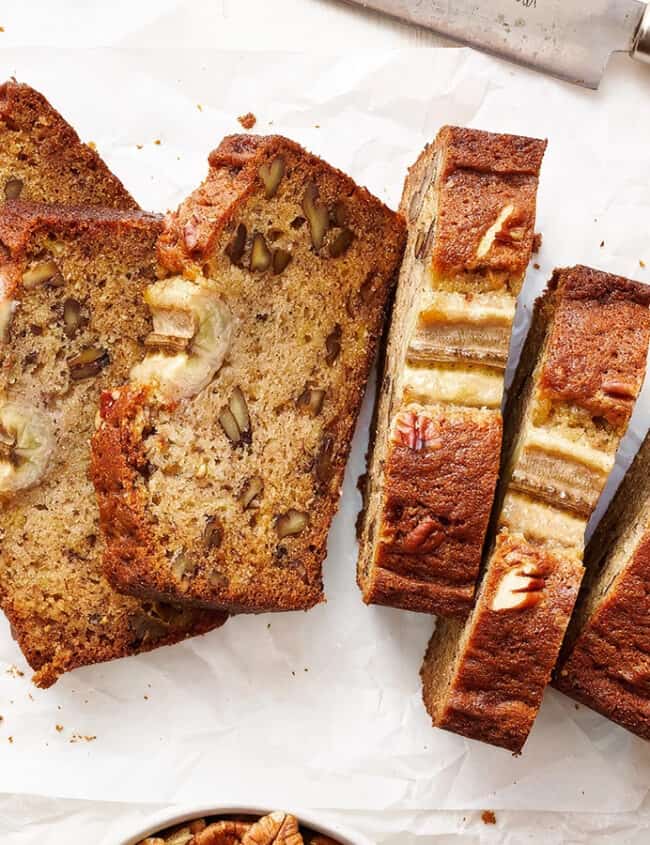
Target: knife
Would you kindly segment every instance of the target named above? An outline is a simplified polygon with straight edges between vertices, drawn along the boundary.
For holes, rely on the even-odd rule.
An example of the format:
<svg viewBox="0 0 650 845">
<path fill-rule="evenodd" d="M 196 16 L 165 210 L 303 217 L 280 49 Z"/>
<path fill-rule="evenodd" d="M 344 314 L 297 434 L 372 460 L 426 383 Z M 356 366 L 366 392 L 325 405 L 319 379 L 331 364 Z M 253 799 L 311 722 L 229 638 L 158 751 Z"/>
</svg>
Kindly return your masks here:
<svg viewBox="0 0 650 845">
<path fill-rule="evenodd" d="M 611 54 L 620 51 L 626 51 L 634 58 L 650 64 L 650 4 L 636 0 L 481 0 L 347 0 L 424 27 L 464 44 L 588 88 L 597 89 Z"/>
</svg>

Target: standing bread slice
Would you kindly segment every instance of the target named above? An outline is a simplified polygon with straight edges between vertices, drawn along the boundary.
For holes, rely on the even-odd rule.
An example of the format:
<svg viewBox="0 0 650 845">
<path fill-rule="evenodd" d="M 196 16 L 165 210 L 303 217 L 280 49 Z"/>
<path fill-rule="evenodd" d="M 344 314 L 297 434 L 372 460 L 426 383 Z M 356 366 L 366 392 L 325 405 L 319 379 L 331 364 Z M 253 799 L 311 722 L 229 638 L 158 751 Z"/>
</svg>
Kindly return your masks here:
<svg viewBox="0 0 650 845">
<path fill-rule="evenodd" d="M 90 146 L 81 142 L 76 132 L 39 92 L 24 84 L 9 80 L 0 86 L 0 200 L 13 199 L 79 205 L 96 205 L 119 209 L 137 209 L 137 204 L 114 174 L 110 171 L 95 150 Z"/>
<path fill-rule="evenodd" d="M 609 475 L 644 377 L 650 332 L 650 287 L 581 266 L 556 271 L 545 294 L 537 301 L 532 325 L 508 399 L 502 475 L 493 545 L 486 559 L 484 573 L 474 609 L 466 624 L 456 620 L 439 620 L 424 660 L 422 671 L 424 702 L 436 726 L 519 752 L 529 734 L 556 661 L 582 579 L 584 530 Z"/>
<path fill-rule="evenodd" d="M 358 580 L 366 602 L 449 616 L 466 616 L 471 606 L 498 473 L 502 429 L 501 408 L 505 368 L 516 301 L 533 248 L 537 183 L 546 142 L 523 137 L 491 134 L 476 130 L 444 127 L 433 145 L 426 148 L 407 177 L 401 207 L 408 217 L 409 239 L 400 275 L 377 414 L 376 431 L 365 486 L 365 510 L 361 523 Z"/>
<path fill-rule="evenodd" d="M 103 575 L 101 565 L 103 548 L 96 500 L 89 476 L 90 446 L 101 392 L 106 386 L 127 377 L 132 365 L 141 358 L 151 319 L 142 299 L 143 290 L 155 278 L 156 240 L 162 228 L 162 218 L 140 212 L 38 205 L 17 201 L 0 206 L 0 452 L 0 604 L 11 622 L 13 634 L 35 672 L 35 683 L 49 687 L 60 674 L 77 667 L 151 649 L 215 627 L 224 621 L 223 615 L 138 600 L 115 593 Z"/>
<path fill-rule="evenodd" d="M 131 383 L 105 404 L 102 424 L 94 440 L 94 472 L 108 544 L 105 572 L 118 588 L 146 596 L 164 596 L 207 606 L 247 612 L 306 609 L 323 599 L 321 567 L 330 523 L 336 509 L 351 439 L 404 243 L 404 221 L 350 178 L 281 137 L 232 136 L 211 154 L 208 179 L 169 217 L 158 247 L 164 278 L 145 292 L 155 320 L 151 354 L 132 372 Z M 206 297 L 219 297 L 220 313 L 212 313 L 203 306 Z"/>
<path fill-rule="evenodd" d="M 555 674 L 554 685 L 563 692 L 604 715 L 645 739 L 650 740 L 650 521 L 650 436 L 649 434 L 588 546 L 585 556 L 586 575 Z"/>
</svg>

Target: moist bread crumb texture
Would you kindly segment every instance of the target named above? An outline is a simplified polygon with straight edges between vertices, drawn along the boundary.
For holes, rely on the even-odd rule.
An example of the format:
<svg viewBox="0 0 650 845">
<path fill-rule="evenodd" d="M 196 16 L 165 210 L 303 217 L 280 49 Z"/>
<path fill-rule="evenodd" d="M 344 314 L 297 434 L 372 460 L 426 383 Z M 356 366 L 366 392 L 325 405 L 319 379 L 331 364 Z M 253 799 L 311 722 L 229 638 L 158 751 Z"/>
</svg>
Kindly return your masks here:
<svg viewBox="0 0 650 845">
<path fill-rule="evenodd" d="M 644 378 L 650 331 L 650 287 L 583 267 L 556 271 L 545 295 L 537 301 L 532 325 L 508 399 L 501 485 L 495 519 L 496 540 L 488 556 L 475 607 L 466 624 L 440 619 L 427 651 L 422 669 L 424 702 L 436 726 L 519 752 L 529 734 L 565 634 L 582 579 L 584 530 L 610 471 Z"/>
<path fill-rule="evenodd" d="M 650 608 L 647 601 L 650 590 L 650 436 L 649 434 L 588 546 L 585 556 L 586 575 L 555 673 L 554 685 L 560 690 L 645 739 L 650 739 Z"/>
<path fill-rule="evenodd" d="M 203 185 L 168 218 L 159 245 L 161 279 L 145 293 L 155 324 L 148 357 L 132 371 L 130 383 L 104 402 L 103 421 L 95 437 L 93 469 L 108 546 L 105 571 L 117 588 L 150 597 L 164 596 L 211 607 L 250 612 L 309 608 L 323 599 L 321 569 L 329 526 L 336 508 L 353 430 L 405 239 L 403 220 L 342 174 L 289 141 L 276 137 L 232 136 L 211 155 L 209 175 Z"/>
<path fill-rule="evenodd" d="M 155 279 L 156 242 L 163 219 L 140 212 L 82 209 L 9 201 L 0 208 L 0 340 L 3 349 L 0 376 L 0 602 L 10 621 L 13 634 L 35 672 L 35 683 L 46 688 L 63 672 L 87 664 L 131 654 L 208 630 L 224 622 L 223 615 L 139 600 L 116 593 L 102 574 L 101 562 L 103 547 L 95 495 L 89 476 L 90 446 L 100 394 L 107 385 L 125 380 L 144 350 L 143 341 L 151 330 L 150 316 L 142 300 L 143 289 Z"/>
<path fill-rule="evenodd" d="M 81 142 L 75 131 L 40 93 L 26 85 L 10 80 L 0 86 L 0 202 L 13 199 L 77 205 L 88 205 L 119 209 L 137 209 L 137 204 L 117 178 L 110 171 L 94 149 Z"/>
<path fill-rule="evenodd" d="M 408 221 L 409 238 L 400 274 L 376 418 L 375 435 L 364 491 L 364 512 L 361 518 L 358 580 L 365 601 L 446 616 L 466 616 L 471 608 L 498 472 L 502 430 L 501 405 L 505 369 L 516 302 L 533 248 L 537 183 L 545 141 L 445 126 L 434 144 L 425 149 L 406 180 L 401 208 Z"/>
</svg>

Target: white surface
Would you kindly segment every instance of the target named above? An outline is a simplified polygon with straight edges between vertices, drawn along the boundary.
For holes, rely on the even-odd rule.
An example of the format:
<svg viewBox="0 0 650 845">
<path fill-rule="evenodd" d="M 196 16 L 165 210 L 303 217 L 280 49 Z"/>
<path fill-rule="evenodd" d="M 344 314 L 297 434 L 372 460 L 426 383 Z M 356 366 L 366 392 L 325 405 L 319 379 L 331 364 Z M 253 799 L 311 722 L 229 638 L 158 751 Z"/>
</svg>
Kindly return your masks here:
<svg viewBox="0 0 650 845">
<path fill-rule="evenodd" d="M 110 0 L 65 0 L 57 4 L 49 0 L 23 0 L 0 6 L 0 26 L 6 28 L 0 42 L 4 46 L 46 45 L 58 47 L 193 47 L 334 52 L 363 48 L 389 48 L 440 45 L 444 40 L 428 31 L 346 3 L 342 0 Z"/>
<path fill-rule="evenodd" d="M 4 624 L 0 627 L 0 776 L 0 830 L 11 843 L 106 843 L 118 824 L 173 802 L 252 803 L 322 808 L 381 843 L 642 842 L 648 826 L 649 746 L 551 691 L 522 758 L 431 729 L 421 703 L 418 668 L 433 623 L 426 617 L 362 605 L 354 581 L 353 521 L 359 503 L 354 484 L 362 468 L 370 406 L 366 403 L 346 478 L 342 509 L 332 529 L 324 575 L 329 603 L 305 614 L 235 618 L 219 631 L 180 646 L 75 672 L 45 692 L 1 670 L 23 662 Z M 531 271 L 525 291 L 529 302 L 556 264 L 589 263 L 648 281 L 650 270 L 639 267 L 639 258 L 650 264 L 650 113 L 637 107 L 650 96 L 650 75 L 620 60 L 599 95 L 551 81 L 462 50 L 352 53 L 339 57 L 154 50 L 55 52 L 42 49 L 3 51 L 3 77 L 12 72 L 45 92 L 87 139 L 92 139 L 144 206 L 161 209 L 177 203 L 204 175 L 206 154 L 226 132 L 238 131 L 236 116 L 250 109 L 258 115 L 257 131 L 279 131 L 303 142 L 396 206 L 405 170 L 444 121 L 550 137 L 540 194 L 538 225 L 545 235 L 539 271 Z M 494 829 L 480 822 L 480 809 L 496 809 L 498 820 Z M 70 743 L 73 733 L 97 736 L 94 742 Z"/>
</svg>

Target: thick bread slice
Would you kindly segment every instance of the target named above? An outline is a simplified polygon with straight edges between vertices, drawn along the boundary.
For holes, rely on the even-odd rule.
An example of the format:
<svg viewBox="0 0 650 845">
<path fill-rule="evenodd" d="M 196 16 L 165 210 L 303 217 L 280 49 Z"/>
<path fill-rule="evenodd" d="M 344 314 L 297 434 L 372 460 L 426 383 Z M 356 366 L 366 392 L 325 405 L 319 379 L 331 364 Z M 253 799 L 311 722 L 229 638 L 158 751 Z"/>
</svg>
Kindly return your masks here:
<svg viewBox="0 0 650 845">
<path fill-rule="evenodd" d="M 0 86 L 0 203 L 6 199 L 14 199 L 78 205 L 96 205 L 120 209 L 138 209 L 137 204 L 117 178 L 111 172 L 94 149 L 81 142 L 76 132 L 38 91 L 10 79 Z"/>
<path fill-rule="evenodd" d="M 105 571 L 117 588 L 147 596 L 165 596 L 212 607 L 248 612 L 309 608 L 323 599 L 321 569 L 330 522 L 336 509 L 351 438 L 404 243 L 404 221 L 348 177 L 281 137 L 233 136 L 211 154 L 209 175 L 203 185 L 169 217 L 158 247 L 164 280 L 147 291 L 161 348 L 133 372 L 131 383 L 105 406 L 103 422 L 94 440 L 94 472 L 108 544 Z M 202 336 L 203 315 L 187 304 L 197 296 L 212 298 L 220 316 L 209 340 Z"/>
<path fill-rule="evenodd" d="M 5 203 L 0 209 L 0 602 L 9 619 L 14 635 L 35 673 L 36 684 L 49 687 L 61 673 L 80 666 L 139 652 L 214 628 L 225 620 L 222 615 L 142 601 L 114 593 L 101 571 L 102 544 L 95 493 L 89 478 L 90 444 L 102 388 L 126 377 L 144 350 L 143 341 L 150 330 L 149 315 L 142 301 L 143 290 L 155 277 L 156 240 L 162 228 L 162 218 L 140 212 L 36 205 L 20 201 Z"/>
<path fill-rule="evenodd" d="M 556 271 L 546 293 L 537 301 L 532 325 L 507 403 L 502 474 L 495 517 L 495 540 L 485 562 L 485 569 L 475 606 L 466 623 L 441 619 L 431 640 L 422 669 L 424 702 L 436 726 L 519 752 L 530 731 L 555 664 L 581 582 L 584 531 L 594 505 L 603 488 L 644 378 L 650 331 L 650 287 L 583 267 Z M 592 472 L 588 485 L 582 477 L 583 471 Z"/>
<path fill-rule="evenodd" d="M 586 575 L 555 674 L 554 685 L 563 692 L 644 738 L 650 740 L 650 521 L 650 435 L 648 435 L 585 552 Z"/>
<path fill-rule="evenodd" d="M 364 511 L 361 521 L 358 581 L 366 602 L 449 616 L 466 616 L 471 606 L 497 478 L 502 431 L 501 404 L 505 368 L 516 301 L 533 247 L 537 182 L 546 142 L 523 137 L 491 134 L 476 130 L 444 127 L 433 145 L 425 149 L 407 177 L 401 206 L 409 221 L 409 240 L 399 280 L 376 419 L 376 431 L 365 484 Z"/>
</svg>

